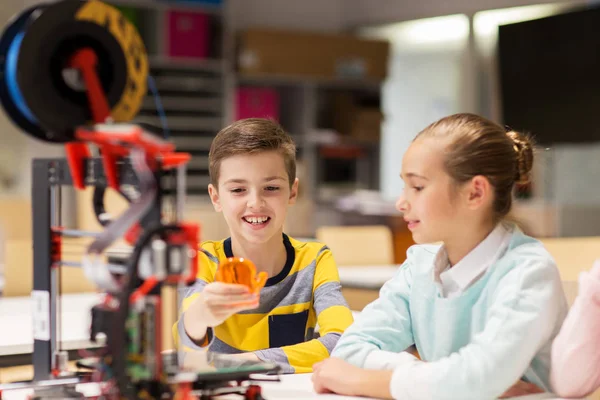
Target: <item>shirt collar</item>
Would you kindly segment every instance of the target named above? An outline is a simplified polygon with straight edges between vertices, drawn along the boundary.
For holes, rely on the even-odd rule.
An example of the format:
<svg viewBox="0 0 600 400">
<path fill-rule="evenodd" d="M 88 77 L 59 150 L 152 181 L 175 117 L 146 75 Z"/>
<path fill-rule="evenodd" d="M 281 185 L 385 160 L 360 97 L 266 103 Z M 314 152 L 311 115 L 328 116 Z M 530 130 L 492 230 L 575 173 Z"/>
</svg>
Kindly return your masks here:
<svg viewBox="0 0 600 400">
<path fill-rule="evenodd" d="M 473 281 L 479 277 L 499 258 L 500 254 L 508 243 L 507 239 L 508 231 L 502 224 L 498 224 L 490 234 L 462 259 L 455 265 L 451 269 L 449 262 L 445 246 L 441 247 L 436 256 L 435 265 L 434 269 L 435 273 L 434 277 L 437 283 L 441 283 L 445 286 L 453 286 L 462 291 L 469 287 Z"/>
</svg>

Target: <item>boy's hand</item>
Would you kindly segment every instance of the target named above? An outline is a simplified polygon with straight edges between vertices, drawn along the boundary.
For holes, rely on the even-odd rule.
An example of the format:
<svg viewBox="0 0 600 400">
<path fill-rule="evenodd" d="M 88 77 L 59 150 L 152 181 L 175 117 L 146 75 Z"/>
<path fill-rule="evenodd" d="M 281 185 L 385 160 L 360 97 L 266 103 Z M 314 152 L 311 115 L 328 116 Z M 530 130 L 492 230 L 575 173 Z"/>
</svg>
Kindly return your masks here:
<svg viewBox="0 0 600 400">
<path fill-rule="evenodd" d="M 206 334 L 207 328 L 211 328 L 219 325 L 232 315 L 245 310 L 256 309 L 259 304 L 259 295 L 250 293 L 247 286 L 236 284 L 230 284 L 218 282 L 207 284 L 199 297 L 189 307 L 184 314 L 184 324 L 185 330 L 188 336 L 199 345 L 204 341 Z"/>
<path fill-rule="evenodd" d="M 259 296 L 250 292 L 248 288 L 244 285 L 214 282 L 205 286 L 199 301 L 199 308 L 196 318 L 201 318 L 204 324 L 208 327 L 214 327 L 219 325 L 232 315 L 245 310 L 249 310 L 257 308 L 259 304 Z"/>
</svg>

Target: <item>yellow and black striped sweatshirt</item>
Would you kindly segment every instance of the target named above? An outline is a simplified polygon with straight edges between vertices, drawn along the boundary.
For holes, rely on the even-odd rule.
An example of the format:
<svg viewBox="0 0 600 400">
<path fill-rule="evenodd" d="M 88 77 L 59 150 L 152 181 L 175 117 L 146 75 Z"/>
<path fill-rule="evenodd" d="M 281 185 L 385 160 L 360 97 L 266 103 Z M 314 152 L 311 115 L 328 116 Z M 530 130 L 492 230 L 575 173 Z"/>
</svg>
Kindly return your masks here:
<svg viewBox="0 0 600 400">
<path fill-rule="evenodd" d="M 259 308 L 231 316 L 224 323 L 208 331 L 209 350 L 220 353 L 254 352 L 259 359 L 278 363 L 286 373 L 301 373 L 312 372 L 312 365 L 328 357 L 344 330 L 353 322 L 352 315 L 342 294 L 337 268 L 328 246 L 314 242 L 300 242 L 283 234 L 283 241 L 287 254 L 286 264 L 279 274 L 268 279 L 260 294 Z M 186 289 L 182 303 L 180 317 L 173 330 L 178 346 L 188 350 L 201 348 L 192 341 L 184 330 L 183 314 L 207 283 L 213 282 L 219 261 L 232 256 L 231 238 L 216 242 L 210 241 L 202 243 L 199 254 L 200 265 L 198 278 L 194 285 Z M 319 337 L 314 333 L 317 323 L 319 327 Z"/>
</svg>

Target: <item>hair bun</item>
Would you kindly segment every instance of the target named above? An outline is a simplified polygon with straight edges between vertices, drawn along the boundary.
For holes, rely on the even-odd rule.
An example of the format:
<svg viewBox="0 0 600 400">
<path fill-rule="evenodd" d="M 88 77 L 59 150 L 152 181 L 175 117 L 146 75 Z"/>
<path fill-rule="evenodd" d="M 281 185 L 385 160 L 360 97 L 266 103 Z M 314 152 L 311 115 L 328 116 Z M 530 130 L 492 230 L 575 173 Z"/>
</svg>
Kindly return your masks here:
<svg viewBox="0 0 600 400">
<path fill-rule="evenodd" d="M 533 166 L 533 161 L 534 157 L 532 140 L 528 137 L 520 133 L 510 129 L 506 134 L 512 141 L 516 153 L 517 171 L 515 178 L 515 184 L 527 184 L 530 180 L 530 172 Z"/>
</svg>

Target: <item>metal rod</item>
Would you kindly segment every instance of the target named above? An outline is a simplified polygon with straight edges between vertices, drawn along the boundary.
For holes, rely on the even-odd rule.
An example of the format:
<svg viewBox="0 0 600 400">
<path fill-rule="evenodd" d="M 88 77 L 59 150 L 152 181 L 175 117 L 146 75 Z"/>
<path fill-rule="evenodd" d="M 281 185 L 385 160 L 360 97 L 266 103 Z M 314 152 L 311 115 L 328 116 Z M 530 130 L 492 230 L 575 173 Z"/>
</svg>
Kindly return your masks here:
<svg viewBox="0 0 600 400">
<path fill-rule="evenodd" d="M 34 370 L 34 380 L 41 381 L 49 379 L 51 372 L 51 366 L 52 350 L 50 336 L 52 336 L 51 323 L 55 310 L 51 308 L 50 295 L 52 290 L 51 277 L 51 232 L 50 227 L 52 194 L 50 190 L 51 184 L 48 174 L 54 166 L 53 161 L 34 159 L 32 164 L 32 207 L 33 219 L 32 223 L 33 233 L 33 289 L 32 296 L 36 301 L 36 311 L 33 315 L 34 333 L 34 345 L 32 359 Z"/>
<path fill-rule="evenodd" d="M 94 238 L 100 236 L 100 232 L 85 231 L 81 230 L 71 229 L 57 229 L 52 231 L 64 237 L 71 237 L 75 238 L 84 237 L 90 237 Z"/>
<path fill-rule="evenodd" d="M 184 217 L 184 213 L 186 190 L 186 168 L 185 163 L 177 168 L 176 193 L 177 200 L 176 201 L 176 220 L 181 221 Z"/>
<path fill-rule="evenodd" d="M 125 274 L 127 271 L 127 266 L 115 264 L 105 264 L 108 268 L 111 273 L 121 274 Z M 60 264 L 61 266 L 68 267 L 82 268 L 82 264 L 78 262 L 70 261 L 61 261 Z"/>
<path fill-rule="evenodd" d="M 74 385 L 80 383 L 80 378 L 58 378 L 56 379 L 48 380 L 33 382 L 22 382 L 14 383 L 0 384 L 0 392 L 12 390 L 23 389 L 29 389 L 53 387 L 57 386 L 68 385 Z"/>
<path fill-rule="evenodd" d="M 56 359 L 55 354 L 59 351 L 60 335 L 60 322 L 61 318 L 60 307 L 60 301 L 58 297 L 60 289 L 60 270 L 57 268 L 51 268 L 50 315 L 51 313 L 50 323 L 51 335 L 50 339 L 51 345 L 51 368 L 56 370 Z M 61 205 L 61 185 L 53 185 L 50 189 L 50 226 L 61 226 L 61 215 L 60 211 Z"/>
</svg>

